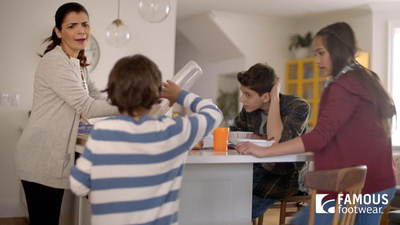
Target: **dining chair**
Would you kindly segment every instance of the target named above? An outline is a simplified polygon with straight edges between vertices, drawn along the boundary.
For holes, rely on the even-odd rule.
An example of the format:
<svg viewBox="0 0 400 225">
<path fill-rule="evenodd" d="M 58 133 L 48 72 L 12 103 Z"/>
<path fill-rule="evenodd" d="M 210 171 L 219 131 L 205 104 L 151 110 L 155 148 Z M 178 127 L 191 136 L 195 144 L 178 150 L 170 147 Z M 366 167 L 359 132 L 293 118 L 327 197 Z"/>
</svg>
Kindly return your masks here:
<svg viewBox="0 0 400 225">
<path fill-rule="evenodd" d="M 279 225 L 285 225 L 286 223 L 286 218 L 291 217 L 297 213 L 301 208 L 305 206 L 305 204 L 309 202 L 311 198 L 311 195 L 306 195 L 307 193 L 303 194 L 305 195 L 294 195 L 284 199 L 277 202 L 272 206 L 269 209 L 278 208 L 280 209 L 279 221 Z M 257 218 L 253 221 L 252 225 L 263 225 L 264 218 L 264 214 L 261 215 L 261 216 Z"/>
<path fill-rule="evenodd" d="M 303 195 L 294 195 L 290 197 L 284 199 L 280 201 L 277 205 L 280 209 L 279 225 L 285 225 L 286 223 L 286 218 L 292 217 L 302 208 L 310 201 L 311 197 L 311 196 L 306 193 Z"/>
<path fill-rule="evenodd" d="M 299 190 L 296 194 L 289 197 L 287 197 L 277 202 L 269 208 L 271 209 L 278 208 L 280 209 L 279 221 L 278 225 L 286 225 L 286 219 L 292 217 L 303 207 L 310 201 L 311 197 L 309 190 L 307 192 L 301 191 Z M 253 221 L 252 225 L 263 225 L 264 215 L 263 213 L 261 216 L 257 218 Z M 304 176 L 308 172 L 312 170 L 313 166 L 308 162 L 306 162 L 306 166 L 304 168 L 304 172 L 301 172 L 301 176 Z"/>
<path fill-rule="evenodd" d="M 315 216 L 316 204 L 316 198 L 317 190 L 322 191 L 335 192 L 339 194 L 343 194 L 345 192 L 351 195 L 359 195 L 364 187 L 367 170 L 367 167 L 364 165 L 351 167 L 333 170 L 315 171 L 308 172 L 305 176 L 305 182 L 306 186 L 312 189 L 310 205 L 309 225 L 313 225 Z M 347 213 L 343 214 L 340 225 L 353 225 L 356 217 L 356 213 Z M 339 209 L 338 199 L 336 199 L 335 211 L 333 219 L 332 225 L 339 225 L 339 216 L 340 216 Z M 357 202 L 346 203 L 346 208 L 354 207 L 359 206 Z"/>
</svg>

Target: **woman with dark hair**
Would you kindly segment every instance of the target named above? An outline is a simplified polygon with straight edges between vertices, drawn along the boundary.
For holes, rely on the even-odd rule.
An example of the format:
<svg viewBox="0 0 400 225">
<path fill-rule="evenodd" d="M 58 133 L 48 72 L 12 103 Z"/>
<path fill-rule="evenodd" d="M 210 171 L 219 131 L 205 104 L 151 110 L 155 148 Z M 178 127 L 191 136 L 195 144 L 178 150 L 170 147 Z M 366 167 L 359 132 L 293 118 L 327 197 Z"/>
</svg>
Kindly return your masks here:
<svg viewBox="0 0 400 225">
<path fill-rule="evenodd" d="M 379 223 L 383 210 L 393 198 L 396 184 L 396 168 L 393 160 L 390 129 L 392 116 L 396 116 L 395 106 L 391 97 L 380 82 L 379 78 L 375 73 L 359 64 L 354 58 L 357 51 L 356 40 L 352 29 L 347 23 L 339 22 L 330 25 L 320 30 L 316 35 L 313 42 L 313 49 L 316 56 L 316 62 L 320 70 L 320 76 L 332 78 L 325 88 L 321 98 L 317 124 L 311 132 L 290 141 L 266 148 L 259 147 L 249 143 L 238 144 L 237 151 L 243 154 L 251 154 L 259 157 L 263 157 L 310 152 L 314 153 L 315 170 L 326 170 L 343 168 L 358 165 L 366 165 L 368 170 L 364 188 L 361 194 L 370 196 L 373 201 L 360 203 L 358 209 L 374 209 L 371 211 L 362 213 L 358 212 L 355 223 L 359 225 L 375 225 Z M 300 212 L 290 224 L 308 224 L 308 218 L 309 206 Z M 316 214 L 314 224 L 322 225 L 331 224 L 333 214 Z M 323 200 L 333 199 L 332 194 Z"/>
<path fill-rule="evenodd" d="M 58 8 L 55 17 L 55 26 L 50 37 L 45 40 L 50 43 L 44 53 L 36 71 L 34 83 L 34 95 L 32 112 L 27 125 L 18 141 L 15 156 L 17 173 L 22 183 L 25 192 L 29 215 L 30 225 L 54 225 L 59 223 L 60 212 L 64 189 L 69 188 L 68 179 L 70 170 L 74 163 L 75 155 L 75 148 L 77 137 L 79 121 L 81 116 L 88 118 L 108 116 L 119 114 L 117 107 L 110 105 L 107 101 L 107 95 L 99 91 L 89 76 L 86 67 L 86 60 L 84 49 L 90 37 L 90 25 L 88 13 L 84 7 L 77 3 L 67 3 Z"/>
</svg>

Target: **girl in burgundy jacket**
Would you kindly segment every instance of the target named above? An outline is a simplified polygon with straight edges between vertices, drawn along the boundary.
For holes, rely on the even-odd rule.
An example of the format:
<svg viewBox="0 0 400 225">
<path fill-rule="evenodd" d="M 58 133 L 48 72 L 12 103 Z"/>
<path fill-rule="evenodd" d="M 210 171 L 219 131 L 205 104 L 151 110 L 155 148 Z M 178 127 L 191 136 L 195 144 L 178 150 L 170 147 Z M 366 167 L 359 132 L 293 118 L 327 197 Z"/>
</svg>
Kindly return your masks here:
<svg viewBox="0 0 400 225">
<path fill-rule="evenodd" d="M 265 157 L 300 153 L 305 152 L 313 152 L 314 156 L 315 170 L 325 170 L 336 169 L 358 165 L 366 165 L 368 169 L 365 185 L 361 194 L 373 194 L 376 200 L 370 204 L 360 203 L 359 208 L 371 207 L 378 210 L 368 213 L 358 213 L 354 224 L 367 225 L 374 225 L 379 224 L 381 214 L 394 195 L 396 183 L 396 169 L 392 156 L 392 151 L 390 127 L 392 117 L 396 115 L 395 107 L 392 99 L 381 83 L 377 75 L 359 64 L 355 59 L 355 54 L 357 50 L 355 37 L 352 28 L 346 23 L 340 22 L 329 25 L 318 32 L 313 40 L 313 49 L 320 72 L 320 76 L 331 78 L 324 91 L 321 98 L 317 123 L 314 129 L 309 133 L 287 142 L 265 148 L 257 146 L 251 143 L 240 143 L 237 147 L 238 152 L 244 154 L 251 154 L 258 157 Z M 296 215 L 291 224 L 308 224 L 309 206 Z M 323 225 L 332 223 L 333 213 L 316 214 L 315 224 Z"/>
</svg>

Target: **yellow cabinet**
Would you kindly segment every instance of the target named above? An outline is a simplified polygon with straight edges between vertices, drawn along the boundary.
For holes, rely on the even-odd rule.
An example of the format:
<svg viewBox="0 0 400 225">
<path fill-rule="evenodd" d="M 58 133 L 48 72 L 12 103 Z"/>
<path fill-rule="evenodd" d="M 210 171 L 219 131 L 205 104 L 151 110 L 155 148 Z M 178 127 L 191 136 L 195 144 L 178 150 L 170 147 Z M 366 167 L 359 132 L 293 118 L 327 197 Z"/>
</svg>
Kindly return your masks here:
<svg viewBox="0 0 400 225">
<path fill-rule="evenodd" d="M 328 78 L 320 76 L 318 67 L 315 61 L 315 58 L 307 58 L 305 59 L 295 60 L 287 62 L 286 67 L 286 93 L 289 94 L 304 98 L 310 105 L 311 109 L 308 124 L 309 127 L 314 127 L 317 121 L 317 117 L 320 99 L 325 86 L 325 82 L 326 82 Z M 369 67 L 369 56 L 367 52 L 358 52 L 356 56 L 356 60 L 362 65 L 367 68 Z"/>
<path fill-rule="evenodd" d="M 324 85 L 327 78 L 321 77 L 319 75 L 319 70 L 314 58 L 305 58 L 307 59 L 295 60 L 287 62 L 286 73 L 286 93 L 304 98 L 310 105 L 311 109 L 308 124 L 310 127 L 314 127 L 316 123 L 317 119 L 318 108 L 321 95 L 324 88 Z"/>
</svg>

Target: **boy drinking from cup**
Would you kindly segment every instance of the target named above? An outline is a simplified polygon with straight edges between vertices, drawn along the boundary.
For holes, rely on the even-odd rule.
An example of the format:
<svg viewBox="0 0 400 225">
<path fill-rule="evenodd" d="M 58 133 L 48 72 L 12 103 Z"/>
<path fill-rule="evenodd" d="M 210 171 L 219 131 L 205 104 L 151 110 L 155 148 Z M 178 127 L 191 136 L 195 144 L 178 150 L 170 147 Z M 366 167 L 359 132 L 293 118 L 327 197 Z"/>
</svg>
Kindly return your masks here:
<svg viewBox="0 0 400 225">
<path fill-rule="evenodd" d="M 184 90 L 170 80 L 162 84 L 161 73 L 155 63 L 143 55 L 135 55 L 120 59 L 115 65 L 110 74 L 106 91 L 112 104 L 118 107 L 121 115 L 100 121 L 95 124 L 82 156 L 77 161 L 76 166 L 71 169 L 70 183 L 71 189 L 76 195 L 83 196 L 89 195 L 92 208 L 92 224 L 178 224 L 179 192 L 181 186 L 182 176 L 188 150 L 216 128 L 222 120 L 221 111 L 211 102 Z M 175 102 L 194 112 L 190 117 L 172 117 L 164 116 L 154 119 L 148 116 L 150 110 L 160 99 L 161 95 L 169 100 L 171 107 Z"/>
</svg>

